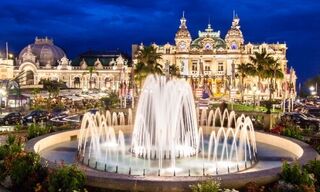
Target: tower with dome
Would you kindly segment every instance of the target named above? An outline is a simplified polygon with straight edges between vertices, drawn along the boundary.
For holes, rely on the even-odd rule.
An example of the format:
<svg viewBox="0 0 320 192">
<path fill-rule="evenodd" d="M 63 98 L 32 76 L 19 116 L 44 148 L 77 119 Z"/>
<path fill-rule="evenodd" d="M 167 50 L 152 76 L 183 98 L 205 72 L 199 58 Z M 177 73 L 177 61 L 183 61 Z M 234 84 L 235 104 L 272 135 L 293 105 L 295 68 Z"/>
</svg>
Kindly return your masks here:
<svg viewBox="0 0 320 192">
<path fill-rule="evenodd" d="M 209 89 L 214 96 L 222 98 L 227 97 L 228 99 L 236 93 L 240 94 L 240 78 L 237 69 L 240 64 L 250 62 L 250 56 L 254 56 L 254 52 L 260 52 L 265 51 L 278 61 L 281 69 L 284 75 L 284 79 L 277 79 L 273 98 L 280 99 L 291 97 L 296 95 L 296 81 L 297 77 L 293 68 L 288 68 L 288 62 L 286 57 L 287 45 L 284 43 L 254 43 L 246 42 L 240 27 L 240 19 L 236 13 L 233 14 L 231 25 L 224 38 L 221 35 L 221 31 L 216 31 L 210 22 L 204 31 L 199 30 L 197 38 L 192 38 L 187 25 L 187 20 L 183 11 L 178 29 L 174 37 L 174 44 L 167 43 L 163 45 L 151 44 L 156 48 L 158 53 L 162 55 L 159 63 L 163 65 L 173 64 L 179 67 L 181 77 L 186 78 L 190 83 L 194 90 L 198 90 Z M 244 86 L 244 97 L 252 100 L 254 87 L 257 87 L 257 77 L 250 76 L 245 79 Z M 255 93 L 259 99 L 268 98 L 269 93 L 268 80 L 261 80 L 261 89 Z M 133 50 L 133 58 L 141 46 L 132 45 L 138 49 Z M 137 63 L 137 60 L 133 59 L 133 63 Z M 287 85 L 291 85 L 289 90 Z"/>
</svg>

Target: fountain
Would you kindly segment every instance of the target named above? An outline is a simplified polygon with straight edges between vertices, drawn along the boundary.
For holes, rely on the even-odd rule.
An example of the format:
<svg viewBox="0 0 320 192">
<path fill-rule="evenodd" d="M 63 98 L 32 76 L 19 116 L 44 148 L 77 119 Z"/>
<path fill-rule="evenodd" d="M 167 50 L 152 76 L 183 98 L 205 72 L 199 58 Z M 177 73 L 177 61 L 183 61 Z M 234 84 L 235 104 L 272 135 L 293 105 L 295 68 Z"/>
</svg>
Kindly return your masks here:
<svg viewBox="0 0 320 192">
<path fill-rule="evenodd" d="M 99 188 L 132 191 L 188 191 L 190 185 L 215 178 L 221 178 L 222 187 L 233 188 L 239 188 L 252 181 L 262 185 L 273 182 L 278 179 L 278 175 L 281 171 L 281 166 L 284 159 L 290 163 L 295 160 L 304 165 L 310 160 L 319 157 L 317 152 L 308 145 L 302 142 L 262 132 L 254 132 L 251 120 L 243 115 L 237 115 L 232 111 L 208 110 L 196 108 L 190 87 L 184 80 L 168 80 L 164 77 L 148 76 L 139 99 L 137 110 L 133 113 L 131 109 L 123 112 L 113 112 L 109 111 L 85 114 L 81 123 L 81 128 L 47 135 L 30 140 L 25 147 L 27 151 L 38 152 L 48 167 L 55 169 L 60 160 L 68 164 L 76 163 L 85 172 L 87 180 L 86 185 Z M 257 157 L 257 148 L 259 148 L 259 154 Z"/>
<path fill-rule="evenodd" d="M 125 124 L 124 115 L 121 111 L 119 114 L 107 112 L 103 114 L 98 112 L 94 114 L 88 113 L 84 115 L 79 136 L 78 151 L 84 163 L 96 162 L 95 167 L 102 170 L 141 175 L 184 175 L 198 175 L 209 174 L 213 175 L 240 171 L 251 166 L 256 159 L 257 150 L 254 131 L 251 120 L 243 115 L 237 118 L 234 112 L 223 111 L 223 113 L 218 109 L 209 111 L 209 117 L 204 109 L 198 115 L 194 102 L 192 91 L 188 83 L 183 80 L 169 80 L 162 76 L 147 76 L 139 101 L 132 136 L 125 135 L 120 128 L 116 134 L 115 127 Z M 198 128 L 198 118 L 201 124 L 206 126 Z M 130 110 L 128 116 L 133 116 Z"/>
</svg>

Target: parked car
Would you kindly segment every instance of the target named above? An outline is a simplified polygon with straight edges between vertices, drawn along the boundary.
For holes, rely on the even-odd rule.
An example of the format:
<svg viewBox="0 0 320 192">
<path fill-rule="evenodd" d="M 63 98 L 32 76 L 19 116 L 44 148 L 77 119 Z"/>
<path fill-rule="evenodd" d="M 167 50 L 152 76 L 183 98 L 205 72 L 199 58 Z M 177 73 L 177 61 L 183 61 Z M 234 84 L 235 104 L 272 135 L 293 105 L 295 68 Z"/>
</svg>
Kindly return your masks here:
<svg viewBox="0 0 320 192">
<path fill-rule="evenodd" d="M 13 112 L 11 113 L 5 114 L 4 116 L 0 117 L 0 124 L 3 125 L 8 125 L 17 124 L 21 122 L 22 116 L 19 112 Z"/>
<path fill-rule="evenodd" d="M 314 116 L 320 118 L 320 108 L 319 108 L 311 107 L 313 108 L 308 108 L 304 109 L 304 112 Z"/>
<path fill-rule="evenodd" d="M 50 118 L 49 113 L 47 111 L 39 110 L 35 110 L 31 112 L 27 115 L 23 117 L 22 121 L 24 124 L 29 123 L 35 122 L 46 121 Z"/>
<path fill-rule="evenodd" d="M 311 117 L 313 116 L 308 116 L 302 113 L 294 112 L 290 113 L 286 113 L 280 118 L 283 120 L 289 120 L 296 124 L 297 125 L 301 128 L 305 128 L 303 129 L 309 128 L 313 130 L 314 131 L 319 131 L 320 129 L 320 120 L 316 118 Z"/>
<path fill-rule="evenodd" d="M 55 109 L 53 109 L 49 116 L 52 117 L 62 117 L 62 116 L 64 117 L 68 115 L 69 114 L 69 110 L 65 109 L 57 108 Z"/>
</svg>

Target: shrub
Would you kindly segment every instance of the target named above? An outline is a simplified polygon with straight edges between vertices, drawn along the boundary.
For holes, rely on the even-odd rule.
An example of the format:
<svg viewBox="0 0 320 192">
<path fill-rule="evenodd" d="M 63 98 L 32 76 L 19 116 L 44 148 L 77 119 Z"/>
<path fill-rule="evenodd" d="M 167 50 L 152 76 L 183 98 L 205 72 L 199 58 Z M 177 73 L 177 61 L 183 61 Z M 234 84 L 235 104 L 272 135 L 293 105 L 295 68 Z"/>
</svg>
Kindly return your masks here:
<svg viewBox="0 0 320 192">
<path fill-rule="evenodd" d="M 311 161 L 303 167 L 308 171 L 308 172 L 313 174 L 315 178 L 316 182 L 316 184 L 319 188 L 320 186 L 320 160 L 315 160 Z"/>
<path fill-rule="evenodd" d="M 313 186 L 314 184 L 314 180 L 312 176 L 308 173 L 306 169 L 302 168 L 301 167 L 301 166 L 296 163 L 294 163 L 291 165 L 286 162 L 284 162 L 282 166 L 282 171 L 280 175 L 281 178 L 284 182 L 289 183 L 295 185 L 304 185 Z"/>
<path fill-rule="evenodd" d="M 15 125 L 15 130 L 18 131 L 19 131 L 23 129 L 23 125 L 19 123 Z"/>
<path fill-rule="evenodd" d="M 107 109 L 115 108 L 119 105 L 120 101 L 118 94 L 116 92 L 113 92 L 109 93 L 108 97 L 104 97 L 100 99 L 100 100 Z"/>
<path fill-rule="evenodd" d="M 284 128 L 282 125 L 277 125 L 271 129 L 270 132 L 274 134 L 278 134 L 279 135 L 283 132 Z"/>
<path fill-rule="evenodd" d="M 12 184 L 12 191 L 20 191 L 22 190 L 28 192 L 34 191 L 37 185 L 37 184 L 44 183 L 47 177 L 48 173 L 47 169 L 41 166 L 40 159 L 40 155 L 30 152 L 28 153 L 24 152 L 20 152 L 6 157 L 4 162 L 5 168 L 4 176 L 9 176 L 11 180 Z"/>
<path fill-rule="evenodd" d="M 191 185 L 190 186 L 191 191 L 194 192 L 238 192 L 237 190 L 231 189 L 221 189 L 220 186 L 220 182 L 215 180 L 208 180 L 197 184 Z"/>
<path fill-rule="evenodd" d="M 302 137 L 302 132 L 299 127 L 293 124 L 289 125 L 287 125 L 283 130 L 281 134 L 285 136 L 291 137 L 296 139 L 300 139 L 301 141 Z"/>
<path fill-rule="evenodd" d="M 28 140 L 29 139 L 31 139 L 48 133 L 51 132 L 52 126 L 50 125 L 45 124 L 41 123 L 40 124 L 38 123 L 32 123 L 32 124 L 28 126 L 27 133 Z"/>
<path fill-rule="evenodd" d="M 210 181 L 212 180 L 209 180 L 193 185 L 190 186 L 192 192 L 219 192 L 220 190 L 220 182 L 214 180 Z"/>
<path fill-rule="evenodd" d="M 6 157 L 9 157 L 13 155 L 22 151 L 22 145 L 21 140 L 19 137 L 17 140 L 17 137 L 13 135 L 8 135 L 8 136 L 7 140 L 5 144 L 0 146 L 0 181 L 2 181 L 7 176 L 6 173 L 7 170 L 5 165 L 5 161 L 4 161 Z"/>
<path fill-rule="evenodd" d="M 71 166 L 63 166 L 60 168 L 56 170 L 49 176 L 49 180 L 48 184 L 49 188 L 49 192 L 62 191 L 67 192 L 80 191 L 84 191 L 85 180 L 85 176 L 83 172 L 78 169 L 75 165 Z"/>
<path fill-rule="evenodd" d="M 282 131 L 282 135 L 289 137 L 295 138 L 296 139 L 300 139 L 301 141 L 302 137 L 302 133 L 300 129 L 290 128 L 286 128 Z"/>
</svg>

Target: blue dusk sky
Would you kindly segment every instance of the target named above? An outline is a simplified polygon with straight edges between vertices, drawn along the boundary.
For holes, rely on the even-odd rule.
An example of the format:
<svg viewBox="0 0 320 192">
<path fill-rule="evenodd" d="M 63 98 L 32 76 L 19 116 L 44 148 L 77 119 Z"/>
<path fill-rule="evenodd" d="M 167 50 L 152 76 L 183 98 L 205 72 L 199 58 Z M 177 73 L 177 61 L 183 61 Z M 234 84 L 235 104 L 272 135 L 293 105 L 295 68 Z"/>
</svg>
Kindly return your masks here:
<svg viewBox="0 0 320 192">
<path fill-rule="evenodd" d="M 9 42 L 9 49 L 16 54 L 29 43 L 33 43 L 35 36 L 42 37 L 47 36 L 54 39 L 55 44 L 63 48 L 71 59 L 88 50 L 113 50 L 118 49 L 131 53 L 131 44 L 143 43 L 148 45 L 153 42 L 159 44 L 174 43 L 174 35 L 178 28 L 183 9 L 187 20 L 187 25 L 193 38 L 197 37 L 198 30 L 205 30 L 210 16 L 213 30 L 220 30 L 223 38 L 230 27 L 232 19 L 232 13 L 235 9 L 240 18 L 241 28 L 246 42 L 259 43 L 267 42 L 272 43 L 287 43 L 288 49 L 287 56 L 289 65 L 295 68 L 300 82 L 320 73 L 320 37 L 320 0 L 189 0 L 161 0 L 157 1 L 147 0 L 49 0 L 1 0 L 0 5 L 0 50 L 4 50 L 5 42 Z"/>
</svg>

